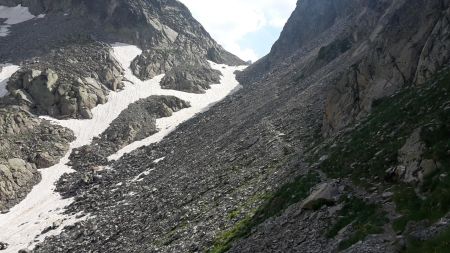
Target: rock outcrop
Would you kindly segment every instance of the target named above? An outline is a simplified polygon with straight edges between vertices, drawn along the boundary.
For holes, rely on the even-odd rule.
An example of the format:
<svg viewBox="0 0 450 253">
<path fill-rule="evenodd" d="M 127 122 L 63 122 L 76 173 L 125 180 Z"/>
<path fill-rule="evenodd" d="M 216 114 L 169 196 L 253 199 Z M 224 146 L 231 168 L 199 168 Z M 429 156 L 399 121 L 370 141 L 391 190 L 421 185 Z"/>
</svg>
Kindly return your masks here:
<svg viewBox="0 0 450 253">
<path fill-rule="evenodd" d="M 290 65 L 297 65 L 286 75 L 291 75 L 294 82 L 309 82 L 311 76 L 326 69 L 328 73 L 319 81 L 330 86 L 324 110 L 323 134 L 328 135 L 333 134 L 360 119 L 369 113 L 375 100 L 391 95 L 406 85 L 419 84 L 449 62 L 448 22 L 450 13 L 449 2 L 436 0 L 432 1 L 415 0 L 377 1 L 357 0 L 335 1 L 328 0 L 318 1 L 300 1 L 280 37 L 269 54 L 249 68 L 240 75 L 242 81 L 248 83 L 264 79 Z"/>
<path fill-rule="evenodd" d="M 166 74 L 161 81 L 161 87 L 165 89 L 170 89 L 193 93 L 205 93 L 205 90 L 209 89 L 211 84 L 216 84 L 220 83 L 221 75 L 220 71 L 211 69 L 210 67 L 206 67 L 198 65 L 187 65 L 172 69 Z"/>
<path fill-rule="evenodd" d="M 49 54 L 40 58 L 40 60 L 29 63 L 23 65 L 21 70 L 14 74 L 10 79 L 7 87 L 11 95 L 17 99 L 18 104 L 33 112 L 58 118 L 92 118 L 91 110 L 99 104 L 103 104 L 107 102 L 107 96 L 109 91 L 114 91 L 122 88 L 123 69 L 117 61 L 111 54 L 109 46 L 105 44 L 96 42 L 91 42 L 84 45 L 73 45 L 56 50 Z"/>
<path fill-rule="evenodd" d="M 246 64 L 241 60 L 229 53 L 216 43 L 205 30 L 192 16 L 188 9 L 176 0 L 154 0 L 150 1 L 136 0 L 114 0 L 88 1 L 0 0 L 0 5 L 14 6 L 19 4 L 29 7 L 33 15 L 45 14 L 45 18 L 32 20 L 14 25 L 9 36 L 0 38 L 0 61 L 25 62 L 22 66 L 22 70 L 10 80 L 10 91 L 20 103 L 28 105 L 33 112 L 59 118 L 90 118 L 92 108 L 105 102 L 108 91 L 120 89 L 122 85 L 122 69 L 111 54 L 107 43 L 121 42 L 138 45 L 144 52 L 133 61 L 131 66 L 134 73 L 143 80 L 149 79 L 161 74 L 167 73 L 172 77 L 167 77 L 166 86 L 189 92 L 200 93 L 219 79 L 217 73 L 210 67 L 209 60 L 230 65 Z M 53 80 L 42 82 L 47 76 L 46 70 L 56 74 Z M 199 75 L 204 70 L 205 75 Z"/>
<path fill-rule="evenodd" d="M 28 113 L 17 108 L 10 108 L 6 109 L 2 108 L 0 111 L 0 168 L 2 175 L 0 178 L 0 210 L 5 211 L 25 197 L 34 185 L 40 181 L 40 174 L 36 169 L 46 168 L 58 163 L 59 159 L 63 157 L 69 148 L 69 144 L 74 138 L 72 132 L 61 127 L 50 124 L 50 122 L 38 119 Z"/>
</svg>

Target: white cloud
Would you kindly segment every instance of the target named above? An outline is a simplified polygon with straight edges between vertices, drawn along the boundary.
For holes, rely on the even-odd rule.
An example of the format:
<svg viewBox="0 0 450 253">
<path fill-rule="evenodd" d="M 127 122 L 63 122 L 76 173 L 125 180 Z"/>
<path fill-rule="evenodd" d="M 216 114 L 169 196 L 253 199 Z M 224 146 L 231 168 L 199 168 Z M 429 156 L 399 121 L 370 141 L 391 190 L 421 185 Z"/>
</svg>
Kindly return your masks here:
<svg viewBox="0 0 450 253">
<path fill-rule="evenodd" d="M 260 56 L 251 48 L 245 48 L 239 43 L 247 34 L 258 32 L 268 28 L 277 28 L 281 29 L 295 7 L 297 0 L 202 0 L 180 0 L 190 9 L 196 19 L 210 32 L 211 36 L 231 52 L 246 60 L 257 60 Z"/>
</svg>

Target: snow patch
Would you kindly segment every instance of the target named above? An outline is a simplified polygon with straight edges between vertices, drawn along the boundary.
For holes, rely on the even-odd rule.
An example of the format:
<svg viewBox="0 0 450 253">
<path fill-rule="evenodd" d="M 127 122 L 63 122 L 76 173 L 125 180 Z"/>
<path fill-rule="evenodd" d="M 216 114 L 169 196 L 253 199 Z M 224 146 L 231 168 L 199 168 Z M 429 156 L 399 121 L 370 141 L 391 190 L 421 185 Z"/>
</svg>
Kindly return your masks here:
<svg viewBox="0 0 450 253">
<path fill-rule="evenodd" d="M 165 159 L 165 157 L 160 157 L 162 158 L 155 159 L 153 162 L 153 163 L 157 164 Z"/>
<path fill-rule="evenodd" d="M 72 150 L 81 146 L 90 144 L 93 138 L 99 135 L 107 129 L 112 121 L 130 104 L 138 100 L 152 95 L 152 87 L 160 82 L 162 75 L 145 83 L 141 83 L 134 85 L 130 83 L 125 85 L 124 90 L 117 92 L 110 92 L 108 99 L 108 103 L 98 106 L 92 110 L 93 118 L 88 120 L 79 120 L 75 119 L 63 120 L 58 120 L 48 117 L 41 117 L 54 123 L 70 129 L 75 133 L 76 140 L 70 144 L 70 148 L 65 157 L 61 159 L 58 164 L 49 168 L 40 170 L 42 177 L 41 182 L 32 189 L 32 190 L 22 202 L 12 208 L 9 213 L 0 215 L 0 241 L 8 243 L 10 247 L 4 252 L 16 252 L 24 248 L 28 248 L 32 249 L 37 243 L 43 241 L 46 237 L 59 234 L 64 226 L 70 225 L 80 220 L 73 217 L 69 217 L 63 213 L 65 208 L 74 201 L 71 199 L 62 199 L 59 193 L 55 192 L 55 184 L 64 173 L 73 173 L 72 167 L 66 165 L 69 161 L 69 156 Z M 128 54 L 137 55 L 142 52 L 137 48 L 132 48 L 126 47 L 118 50 L 123 54 Z M 41 235 L 42 231 L 60 220 L 64 221 L 61 226 L 57 229 Z M 116 55 L 124 66 L 130 66 L 132 60 L 124 59 L 120 55 Z M 13 70 L 4 68 L 1 74 L 9 78 L 6 74 Z"/>
<path fill-rule="evenodd" d="M 139 182 L 143 180 L 142 176 L 146 176 L 150 175 L 151 172 L 157 170 L 154 168 L 152 169 L 150 169 L 143 172 L 138 175 L 133 179 L 132 178 L 131 182 Z M 157 164 L 165 159 L 165 157 L 163 157 L 161 158 L 156 159 L 152 162 L 155 164 Z"/>
<path fill-rule="evenodd" d="M 0 6 L 0 19 L 5 19 L 7 20 L 3 22 L 3 25 L 0 25 L 0 37 L 3 37 L 8 35 L 9 33 L 9 29 L 11 25 L 18 24 L 35 18 L 35 16 L 30 13 L 28 7 L 23 7 L 22 5 L 18 5 L 14 7 Z"/>
<path fill-rule="evenodd" d="M 160 141 L 177 127 L 181 123 L 204 111 L 240 87 L 234 76 L 234 71 L 243 69 L 246 67 L 233 67 L 217 64 L 211 62 L 212 67 L 222 72 L 223 76 L 220 84 L 214 85 L 204 94 L 191 94 L 178 91 L 161 89 L 160 84 L 163 75 L 158 76 L 151 80 L 142 81 L 133 75 L 129 67 L 133 59 L 143 52 L 137 47 L 128 44 L 113 44 L 113 54 L 125 69 L 125 78 L 129 80 L 122 91 L 110 92 L 107 103 L 96 107 L 92 110 L 93 118 L 86 120 L 71 119 L 67 120 L 58 120 L 48 117 L 42 117 L 54 123 L 70 129 L 74 132 L 76 140 L 70 144 L 70 149 L 57 165 L 41 170 L 42 179 L 40 183 L 36 185 L 23 201 L 11 209 L 9 213 L 0 215 L 0 241 L 9 244 L 9 248 L 3 252 L 16 252 L 24 248 L 33 249 L 37 242 L 42 242 L 46 237 L 59 234 L 64 227 L 79 221 L 78 215 L 68 216 L 63 212 L 67 206 L 72 203 L 74 199 L 62 199 L 59 193 L 55 192 L 55 184 L 63 174 L 73 172 L 72 168 L 66 165 L 69 161 L 69 155 L 73 149 L 90 144 L 93 138 L 104 132 L 118 115 L 131 104 L 141 99 L 154 95 L 172 95 L 189 102 L 191 107 L 175 113 L 170 117 L 157 120 L 157 127 L 161 129 L 158 133 L 144 140 L 133 143 L 110 157 L 110 159 L 118 159 L 124 154 L 132 151 L 140 147 L 155 143 Z M 13 13 L 18 14 L 12 17 L 10 23 L 33 18 L 27 14 L 22 6 L 9 8 L 0 6 L 0 16 Z M 3 84 L 19 67 L 7 64 L 0 73 L 0 92 L 2 92 Z M 51 230 L 42 236 L 41 231 L 56 224 L 62 223 L 56 230 Z M 134 179 L 139 181 L 139 176 L 149 174 L 152 170 L 147 170 Z M 152 161 L 156 163 L 162 161 L 164 157 Z"/>
<path fill-rule="evenodd" d="M 10 77 L 18 70 L 19 70 L 19 66 L 10 64 L 3 64 L 5 65 L 0 65 L 0 97 L 3 97 L 7 95 L 8 93 L 7 88 L 6 90 L 7 83 Z"/>
<path fill-rule="evenodd" d="M 156 125 L 159 130 L 159 132 L 143 140 L 132 143 L 109 157 L 108 160 L 119 160 L 124 154 L 129 153 L 141 147 L 160 142 L 165 137 L 173 131 L 182 123 L 190 119 L 196 115 L 207 110 L 213 105 L 222 100 L 227 96 L 239 89 L 241 87 L 239 83 L 235 78 L 234 72 L 237 70 L 243 70 L 246 66 L 233 67 L 221 64 L 210 62 L 212 68 L 220 71 L 222 75 L 220 84 L 215 84 L 211 85 L 211 89 L 207 90 L 205 94 L 197 94 L 189 93 L 173 90 L 162 89 L 159 83 L 148 81 L 142 81 L 132 74 L 131 69 L 127 69 L 125 75 L 127 79 L 138 85 L 146 85 L 152 87 L 152 95 L 164 95 L 177 97 L 190 103 L 191 107 L 176 112 L 170 117 L 156 119 Z M 115 53 L 122 61 L 127 63 L 132 61 L 137 55 L 130 53 L 138 51 L 137 47 L 129 45 L 122 44 L 122 46 L 114 48 Z"/>
<path fill-rule="evenodd" d="M 47 169 L 40 170 L 42 177 L 42 181 L 32 189 L 32 190 L 22 202 L 12 208 L 9 213 L 0 215 L 0 241 L 8 243 L 10 247 L 4 252 L 17 252 L 21 249 L 31 247 L 31 248 L 38 242 L 42 242 L 48 236 L 56 235 L 60 233 L 63 227 L 73 224 L 78 220 L 73 217 L 69 217 L 63 213 L 65 208 L 74 200 L 70 199 L 62 199 L 59 193 L 55 192 L 55 183 L 64 173 L 73 171 L 66 164 L 69 160 L 69 152 L 65 157 L 61 159 L 60 163 Z M 44 235 L 39 235 L 43 230 L 51 226 L 58 221 L 62 221 L 62 225 L 56 229 L 50 231 Z"/>
</svg>

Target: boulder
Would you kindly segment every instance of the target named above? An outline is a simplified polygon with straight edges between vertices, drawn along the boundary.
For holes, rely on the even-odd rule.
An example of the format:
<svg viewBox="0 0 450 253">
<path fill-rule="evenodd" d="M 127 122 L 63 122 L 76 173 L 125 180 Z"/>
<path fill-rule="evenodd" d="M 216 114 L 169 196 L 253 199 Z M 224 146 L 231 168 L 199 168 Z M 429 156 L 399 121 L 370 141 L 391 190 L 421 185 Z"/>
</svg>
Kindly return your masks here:
<svg viewBox="0 0 450 253">
<path fill-rule="evenodd" d="M 32 97 L 35 102 L 43 108 L 47 108 L 52 106 L 56 103 L 56 98 L 54 94 L 55 86 L 58 79 L 58 75 L 52 70 L 48 69 L 40 75 L 36 77 L 31 81 L 31 86 L 26 89 Z M 24 75 L 33 75 L 28 72 Z M 33 70 L 30 71 L 33 72 Z"/>
<path fill-rule="evenodd" d="M 318 205 L 326 204 L 329 205 L 334 204 L 339 198 L 340 194 L 339 187 L 336 181 L 331 181 L 333 182 L 328 182 L 320 184 L 314 188 L 311 194 L 303 201 L 302 205 L 302 209 L 311 210 L 318 208 Z"/>
<path fill-rule="evenodd" d="M 403 146 L 399 151 L 399 158 L 398 156 L 399 165 L 396 170 L 396 174 L 400 177 L 403 182 L 410 183 L 419 181 L 419 173 L 420 167 L 421 157 L 424 151 L 425 146 L 421 139 L 421 128 L 417 128 L 419 129 L 414 130 Z"/>
<path fill-rule="evenodd" d="M 7 243 L 1 242 L 0 243 L 0 250 L 6 250 L 7 249 L 9 245 Z"/>
<path fill-rule="evenodd" d="M 35 167 L 21 159 L 17 158 L 13 158 L 5 162 L 0 162 L 0 210 L 2 211 L 9 210 L 6 208 L 10 207 L 11 202 L 17 202 L 17 200 L 25 196 L 25 194 L 29 189 L 33 185 L 40 179 L 40 175 L 37 171 Z"/>
<path fill-rule="evenodd" d="M 40 152 L 36 157 L 35 161 L 38 168 L 47 168 L 52 166 L 58 162 L 56 158 L 55 160 L 55 157 L 53 157 L 47 152 Z"/>
</svg>

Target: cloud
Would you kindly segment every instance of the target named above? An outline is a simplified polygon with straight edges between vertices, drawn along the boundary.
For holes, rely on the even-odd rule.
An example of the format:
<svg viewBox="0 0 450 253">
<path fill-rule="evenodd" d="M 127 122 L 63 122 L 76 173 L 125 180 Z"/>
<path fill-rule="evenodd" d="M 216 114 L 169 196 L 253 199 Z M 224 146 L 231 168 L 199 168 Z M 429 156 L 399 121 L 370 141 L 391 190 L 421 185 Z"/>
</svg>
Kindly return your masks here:
<svg viewBox="0 0 450 253">
<path fill-rule="evenodd" d="M 281 30 L 293 10 L 294 10 L 297 0 L 202 0 L 180 0 L 190 9 L 193 15 L 206 29 L 211 35 L 215 39 L 229 51 L 246 60 L 256 60 L 261 57 L 254 49 L 242 46 L 242 42 L 247 35 L 260 32 L 270 28 L 276 28 Z M 252 43 L 260 43 L 257 41 L 252 41 Z"/>
</svg>

